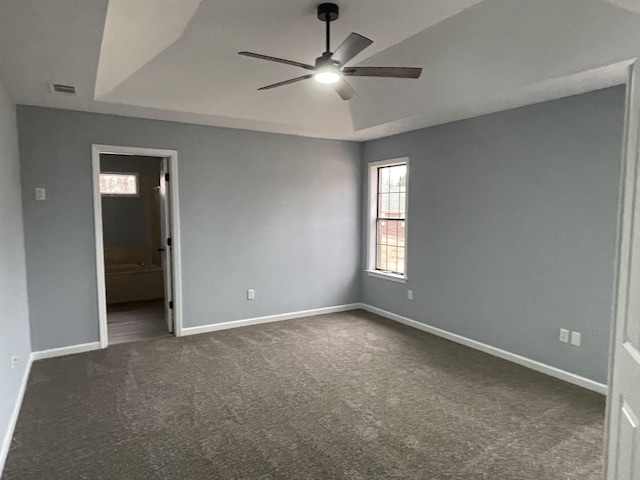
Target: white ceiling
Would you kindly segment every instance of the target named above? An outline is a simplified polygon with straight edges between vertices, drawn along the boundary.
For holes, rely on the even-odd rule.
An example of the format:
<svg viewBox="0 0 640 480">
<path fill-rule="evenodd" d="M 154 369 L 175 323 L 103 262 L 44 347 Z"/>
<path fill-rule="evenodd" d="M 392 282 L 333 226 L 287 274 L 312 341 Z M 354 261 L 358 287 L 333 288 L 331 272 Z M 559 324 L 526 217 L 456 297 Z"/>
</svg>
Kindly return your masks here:
<svg viewBox="0 0 640 480">
<path fill-rule="evenodd" d="M 640 13 L 640 2 L 637 0 L 607 0 L 611 3 L 620 7 L 628 10 L 633 12 Z"/>
<path fill-rule="evenodd" d="M 342 0 L 340 19 L 332 24 L 332 47 L 336 46 L 353 30 L 374 40 L 374 44 L 353 60 L 355 64 L 389 66 L 423 66 L 425 71 L 419 80 L 353 78 L 349 80 L 359 95 L 348 103 L 311 80 L 259 93 L 256 88 L 306 73 L 298 68 L 238 56 L 243 49 L 310 63 L 324 50 L 324 25 L 315 18 L 316 1 L 302 0 L 152 0 L 0 0 L 0 75 L 17 103 L 329 138 L 365 140 L 604 87 L 624 81 L 626 61 L 640 55 L 640 0 Z M 77 96 L 51 95 L 50 82 L 76 85 Z"/>
</svg>

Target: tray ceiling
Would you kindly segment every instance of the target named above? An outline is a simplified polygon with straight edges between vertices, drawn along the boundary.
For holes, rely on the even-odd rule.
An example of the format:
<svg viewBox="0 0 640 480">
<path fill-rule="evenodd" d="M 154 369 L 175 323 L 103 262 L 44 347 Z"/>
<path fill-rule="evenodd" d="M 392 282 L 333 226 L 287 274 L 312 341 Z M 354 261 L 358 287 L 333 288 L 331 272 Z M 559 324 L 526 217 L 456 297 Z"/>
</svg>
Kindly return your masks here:
<svg viewBox="0 0 640 480">
<path fill-rule="evenodd" d="M 405 0 L 398 2 L 371 0 L 343 0 L 340 19 L 332 24 L 332 47 L 337 46 L 352 30 L 375 40 L 352 64 L 391 66 L 422 66 L 425 72 L 419 80 L 351 78 L 358 97 L 345 103 L 334 92 L 309 81 L 259 93 L 256 88 L 303 74 L 297 68 L 241 57 L 236 52 L 248 50 L 310 63 L 323 52 L 324 28 L 314 15 L 317 2 L 294 0 L 251 1 L 243 0 L 157 0 L 151 2 L 124 0 L 3 0 L 0 4 L 0 73 L 17 103 L 328 138 L 365 140 L 612 85 L 624 81 L 626 63 L 640 54 L 640 11 L 635 0 Z M 77 96 L 51 95 L 49 83 L 76 85 Z"/>
</svg>

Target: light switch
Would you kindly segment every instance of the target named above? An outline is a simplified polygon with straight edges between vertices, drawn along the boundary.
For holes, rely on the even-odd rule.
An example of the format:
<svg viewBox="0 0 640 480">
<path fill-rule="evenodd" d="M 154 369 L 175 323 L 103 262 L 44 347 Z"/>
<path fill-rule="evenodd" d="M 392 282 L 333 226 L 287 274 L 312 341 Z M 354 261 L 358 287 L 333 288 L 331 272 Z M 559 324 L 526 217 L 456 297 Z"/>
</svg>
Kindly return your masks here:
<svg viewBox="0 0 640 480">
<path fill-rule="evenodd" d="M 581 344 L 581 333 L 574 331 L 572 331 L 571 334 L 571 344 L 575 346 L 580 346 Z"/>
<path fill-rule="evenodd" d="M 569 330 L 561 328 L 560 331 L 559 340 L 564 343 L 568 343 L 569 341 L 569 337 L 570 333 Z"/>
<path fill-rule="evenodd" d="M 39 187 L 35 188 L 35 199 L 38 200 L 45 200 L 46 198 L 46 191 L 44 187 Z"/>
</svg>

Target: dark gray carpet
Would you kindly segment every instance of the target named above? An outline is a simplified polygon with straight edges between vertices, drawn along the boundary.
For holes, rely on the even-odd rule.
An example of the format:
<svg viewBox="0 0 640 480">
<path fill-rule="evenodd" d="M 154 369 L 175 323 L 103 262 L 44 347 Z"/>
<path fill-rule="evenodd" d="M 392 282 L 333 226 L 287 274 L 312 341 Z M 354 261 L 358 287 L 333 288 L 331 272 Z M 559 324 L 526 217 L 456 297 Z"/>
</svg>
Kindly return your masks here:
<svg viewBox="0 0 640 480">
<path fill-rule="evenodd" d="M 595 480 L 601 478 L 604 397 L 510 363 L 360 311 L 236 329 L 183 338 L 162 338 L 113 346 L 106 350 L 35 362 L 5 469 L 4 480 L 135 479 L 350 479 L 566 479 Z"/>
</svg>

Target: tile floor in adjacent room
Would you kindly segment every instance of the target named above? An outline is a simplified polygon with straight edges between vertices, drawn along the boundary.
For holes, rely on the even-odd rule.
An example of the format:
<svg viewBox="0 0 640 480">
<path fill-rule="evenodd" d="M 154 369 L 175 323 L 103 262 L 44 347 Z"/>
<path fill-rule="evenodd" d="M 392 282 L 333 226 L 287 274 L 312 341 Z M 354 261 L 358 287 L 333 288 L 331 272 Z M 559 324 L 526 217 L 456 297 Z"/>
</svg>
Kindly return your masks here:
<svg viewBox="0 0 640 480">
<path fill-rule="evenodd" d="M 107 308 L 108 341 L 110 345 L 169 335 L 165 317 L 164 300 L 152 300 L 148 301 L 133 302 L 110 305 Z"/>
</svg>

